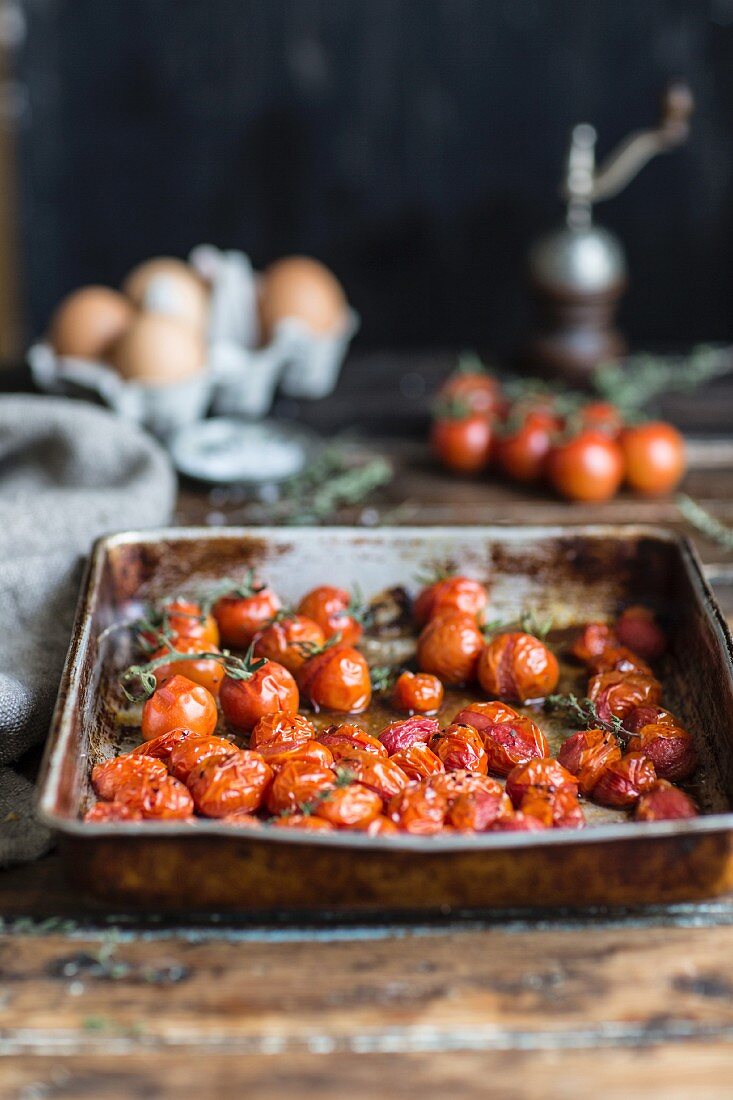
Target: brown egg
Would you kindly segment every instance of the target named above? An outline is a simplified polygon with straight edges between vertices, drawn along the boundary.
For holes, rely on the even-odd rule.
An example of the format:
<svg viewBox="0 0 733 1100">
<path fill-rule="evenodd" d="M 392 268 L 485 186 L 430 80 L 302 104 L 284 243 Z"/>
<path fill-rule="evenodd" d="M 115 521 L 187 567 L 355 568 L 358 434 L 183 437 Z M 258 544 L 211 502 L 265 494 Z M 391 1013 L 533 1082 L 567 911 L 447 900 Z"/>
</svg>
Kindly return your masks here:
<svg viewBox="0 0 733 1100">
<path fill-rule="evenodd" d="M 71 293 L 60 302 L 53 314 L 49 328 L 49 341 L 58 355 L 92 359 L 103 359 L 113 343 L 118 340 L 133 320 L 135 310 L 127 299 L 118 292 L 103 286 L 88 286 Z"/>
<path fill-rule="evenodd" d="M 259 292 L 260 325 L 264 342 L 269 340 L 277 323 L 285 318 L 297 318 L 315 333 L 332 333 L 344 325 L 347 312 L 347 303 L 342 287 L 330 271 L 324 265 L 307 257 L 295 256 L 282 259 L 269 266 L 262 275 Z"/>
<path fill-rule="evenodd" d="M 195 375 L 203 369 L 205 358 L 205 348 L 202 336 L 188 324 L 177 319 L 156 313 L 141 313 L 112 350 L 111 363 L 125 379 L 148 385 L 164 385 L 182 381 Z"/>
<path fill-rule="evenodd" d="M 132 270 L 123 282 L 123 291 L 135 304 L 146 311 L 169 315 L 185 321 L 201 331 L 205 328 L 208 319 L 209 295 L 206 285 L 192 267 L 177 258 L 161 257 L 144 262 Z"/>
</svg>

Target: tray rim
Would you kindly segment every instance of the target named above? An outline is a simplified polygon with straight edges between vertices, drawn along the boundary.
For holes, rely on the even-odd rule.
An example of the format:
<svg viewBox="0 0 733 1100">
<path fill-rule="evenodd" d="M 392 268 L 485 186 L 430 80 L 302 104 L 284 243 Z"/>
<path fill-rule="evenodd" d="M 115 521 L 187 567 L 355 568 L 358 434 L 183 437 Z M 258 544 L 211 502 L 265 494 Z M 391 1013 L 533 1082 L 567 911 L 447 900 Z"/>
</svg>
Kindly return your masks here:
<svg viewBox="0 0 733 1100">
<path fill-rule="evenodd" d="M 357 832 L 312 833 L 262 828 L 246 830 L 209 818 L 191 823 L 134 822 L 88 823 L 61 815 L 53 809 L 60 782 L 60 764 L 70 746 L 72 729 L 67 717 L 75 703 L 80 684 L 79 674 L 84 652 L 90 640 L 94 601 L 108 550 L 123 544 L 197 540 L 295 538 L 333 537 L 339 539 L 381 537 L 386 539 L 471 536 L 506 542 L 546 538 L 646 537 L 675 545 L 725 655 L 729 676 L 733 684 L 733 637 L 707 579 L 698 553 L 689 536 L 662 525 L 634 523 L 628 524 L 439 525 L 378 527 L 336 526 L 294 528 L 267 526 L 175 526 L 124 530 L 104 535 L 94 541 L 81 583 L 73 628 L 36 786 L 36 816 L 56 833 L 73 840 L 144 840 L 215 839 L 384 853 L 410 852 L 432 854 L 564 847 L 571 844 L 600 844 L 622 841 L 632 843 L 654 839 L 715 834 L 733 836 L 733 811 L 677 821 L 613 823 L 580 830 L 560 829 L 534 833 L 492 833 L 439 837 L 396 836 L 372 838 Z"/>
</svg>

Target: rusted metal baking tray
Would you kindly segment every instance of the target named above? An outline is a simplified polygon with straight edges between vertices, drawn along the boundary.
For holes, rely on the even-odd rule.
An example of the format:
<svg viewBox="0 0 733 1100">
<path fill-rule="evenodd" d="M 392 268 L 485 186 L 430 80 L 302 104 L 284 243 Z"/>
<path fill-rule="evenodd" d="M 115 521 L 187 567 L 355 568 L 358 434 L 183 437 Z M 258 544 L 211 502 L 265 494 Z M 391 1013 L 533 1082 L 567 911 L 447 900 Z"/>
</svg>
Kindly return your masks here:
<svg viewBox="0 0 733 1100">
<path fill-rule="evenodd" d="M 639 526 L 618 527 L 528 527 L 347 529 L 175 529 L 113 535 L 96 544 L 91 559 L 44 762 L 39 802 L 41 818 L 57 832 L 69 872 L 79 889 L 122 904 L 169 910 L 220 908 L 265 911 L 289 906 L 301 910 L 408 910 L 459 907 L 660 903 L 711 896 L 733 888 L 733 650 L 731 638 L 690 543 L 665 530 Z M 695 820 L 640 824 L 591 807 L 586 830 L 434 837 L 369 837 L 356 833 L 299 834 L 288 830 L 242 830 L 217 822 L 84 824 L 79 816 L 91 799 L 89 777 L 93 763 L 132 743 L 114 708 L 114 684 L 130 653 L 123 627 L 144 600 L 205 590 L 216 578 L 241 576 L 251 566 L 275 586 L 286 601 L 294 601 L 316 583 L 359 584 L 367 597 L 396 584 L 415 590 L 417 576 L 439 561 L 489 582 L 492 617 L 510 619 L 527 606 L 553 618 L 558 629 L 615 613 L 622 602 L 643 601 L 656 607 L 668 624 L 672 643 L 662 673 L 666 703 L 695 734 L 702 764 L 694 792 L 705 814 Z"/>
</svg>

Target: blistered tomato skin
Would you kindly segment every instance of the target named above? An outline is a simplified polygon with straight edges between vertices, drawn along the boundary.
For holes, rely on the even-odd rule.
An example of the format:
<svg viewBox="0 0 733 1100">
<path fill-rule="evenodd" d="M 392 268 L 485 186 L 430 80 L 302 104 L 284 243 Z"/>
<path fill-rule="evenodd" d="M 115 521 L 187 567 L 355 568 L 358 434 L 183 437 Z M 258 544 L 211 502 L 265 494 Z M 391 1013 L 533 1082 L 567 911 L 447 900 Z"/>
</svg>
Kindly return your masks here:
<svg viewBox="0 0 733 1100">
<path fill-rule="evenodd" d="M 542 788 L 530 787 L 521 800 L 520 809 L 525 816 L 536 817 L 546 828 L 584 828 L 586 824 L 584 813 L 573 790 L 566 787 L 553 792 Z"/>
<path fill-rule="evenodd" d="M 413 835 L 434 835 L 442 830 L 448 807 L 446 798 L 433 788 L 419 783 L 410 783 L 390 800 L 386 815 L 403 831 Z"/>
<path fill-rule="evenodd" d="M 442 682 L 435 676 L 428 673 L 414 673 L 407 671 L 398 676 L 393 693 L 393 703 L 398 710 L 412 714 L 431 714 L 437 712 L 441 707 L 444 696 L 444 688 Z"/>
<path fill-rule="evenodd" d="M 273 771 L 258 752 L 250 750 L 242 750 L 223 759 L 215 758 L 202 765 L 189 777 L 188 784 L 197 811 L 204 816 L 220 818 L 235 813 L 253 813 L 260 808 L 273 777 Z"/>
<path fill-rule="evenodd" d="M 578 660 L 586 664 L 592 659 L 598 657 L 606 649 L 617 646 L 619 642 L 613 629 L 609 624 L 602 622 L 591 622 L 586 625 L 571 646 L 571 654 Z"/>
<path fill-rule="evenodd" d="M 549 827 L 535 817 L 516 811 L 513 816 L 497 820 L 491 828 L 491 832 L 528 832 L 541 831 Z"/>
<path fill-rule="evenodd" d="M 665 780 L 659 780 L 645 793 L 641 795 L 636 806 L 634 816 L 635 821 L 655 821 L 687 819 L 699 816 L 699 812 L 693 800 L 686 794 Z"/>
<path fill-rule="evenodd" d="M 555 690 L 559 676 L 559 668 L 557 660 L 544 643 L 532 635 L 520 632 L 499 634 L 489 642 L 480 654 L 477 670 L 480 687 L 490 696 L 521 703 L 546 697 Z"/>
<path fill-rule="evenodd" d="M 144 741 L 133 749 L 130 754 L 134 756 L 140 755 L 154 757 L 160 760 L 167 766 L 173 751 L 180 743 L 192 738 L 200 738 L 201 735 L 191 730 L 183 728 L 178 728 L 149 741 Z"/>
<path fill-rule="evenodd" d="M 214 606 L 213 613 L 218 625 L 222 642 L 227 646 L 245 649 L 249 647 L 256 634 L 266 626 L 276 615 L 282 606 L 278 597 L 271 589 L 248 584 L 243 587 L 241 595 L 235 594 L 224 596 Z"/>
<path fill-rule="evenodd" d="M 291 742 L 282 741 L 260 746 L 258 750 L 271 768 L 276 772 L 289 763 L 296 760 L 328 767 L 334 765 L 334 756 L 327 746 L 315 740 L 303 741 L 295 740 Z"/>
<path fill-rule="evenodd" d="M 624 727 L 630 733 L 639 733 L 645 725 L 658 724 L 679 728 L 679 723 L 677 719 L 671 712 L 660 706 L 651 704 L 637 706 L 624 717 Z"/>
<path fill-rule="evenodd" d="M 361 620 L 361 613 L 355 609 L 353 598 L 347 590 L 333 586 L 320 586 L 308 593 L 301 601 L 298 607 L 298 612 L 316 623 L 322 631 L 326 640 L 338 634 L 342 644 L 352 646 L 357 644 L 363 635 L 363 626 Z"/>
<path fill-rule="evenodd" d="M 236 745 L 223 737 L 207 737 L 190 738 L 176 746 L 171 753 L 168 762 L 168 768 L 171 774 L 182 782 L 186 784 L 192 772 L 202 766 L 211 759 L 217 758 L 222 759 L 235 754 L 239 751 Z"/>
<path fill-rule="evenodd" d="M 440 726 L 437 720 L 429 717 L 416 715 L 410 718 L 391 722 L 380 732 L 379 739 L 389 756 L 393 756 L 397 752 L 405 749 L 414 744 L 421 742 L 427 744 L 433 736 L 439 733 Z"/>
<path fill-rule="evenodd" d="M 413 607 L 413 616 L 418 627 L 422 627 L 431 619 L 441 615 L 456 613 L 467 614 L 475 620 L 482 616 L 488 603 L 488 596 L 485 586 L 479 582 L 463 576 L 451 576 L 436 581 L 421 591 L 416 598 Z"/>
<path fill-rule="evenodd" d="M 317 710 L 325 710 L 337 713 L 354 714 L 362 713 L 370 705 L 372 692 L 369 668 L 365 658 L 358 650 L 348 645 L 336 645 L 307 660 L 298 673 L 298 682 L 303 698 Z"/>
<path fill-rule="evenodd" d="M 430 620 L 421 633 L 418 642 L 417 657 L 420 670 L 436 675 L 446 686 L 458 686 L 469 683 L 474 679 L 479 655 L 484 646 L 484 639 L 473 617 L 454 612 Z"/>
<path fill-rule="evenodd" d="M 638 734 L 629 739 L 627 748 L 631 752 L 644 753 L 653 763 L 658 777 L 665 780 L 680 781 L 690 777 L 697 766 L 697 755 L 692 737 L 683 729 L 659 723 L 645 725 Z"/>
<path fill-rule="evenodd" d="M 618 618 L 615 629 L 620 642 L 646 661 L 654 662 L 662 656 L 667 647 L 667 639 L 665 633 L 658 624 L 654 612 L 644 606 L 633 606 L 625 609 Z"/>
<path fill-rule="evenodd" d="M 460 795 L 477 791 L 490 793 L 499 796 L 505 792 L 497 780 L 486 775 L 462 769 L 457 771 L 437 773 L 426 780 L 426 784 L 439 792 L 446 800 L 450 807 Z"/>
<path fill-rule="evenodd" d="M 468 704 L 453 720 L 475 726 L 481 737 L 487 756 L 488 771 L 505 777 L 516 765 L 532 759 L 540 759 L 549 756 L 549 745 L 543 732 L 531 719 L 518 714 L 509 707 L 497 702 Z"/>
<path fill-rule="evenodd" d="M 248 679 L 235 678 L 226 674 L 220 690 L 220 700 L 223 714 L 229 727 L 238 732 L 250 732 L 265 715 L 278 711 L 293 714 L 299 710 L 299 692 L 292 674 L 282 666 L 272 661 L 266 661 L 264 665 L 252 672 Z"/>
<path fill-rule="evenodd" d="M 410 780 L 419 780 L 446 771 L 442 760 L 423 742 L 415 742 L 406 748 L 394 753 L 390 758 L 394 764 L 398 765 Z"/>
<path fill-rule="evenodd" d="M 657 779 L 653 763 L 649 758 L 640 753 L 630 753 L 604 770 L 592 792 L 592 799 L 606 806 L 620 808 L 634 805 L 640 796 L 650 790 Z"/>
<path fill-rule="evenodd" d="M 581 794 L 588 795 L 592 792 L 604 770 L 611 764 L 621 759 L 621 750 L 614 736 L 606 730 L 598 729 L 577 731 L 567 739 L 562 746 L 558 755 L 558 760 L 577 780 Z"/>
<path fill-rule="evenodd" d="M 513 812 L 511 802 L 505 794 L 474 790 L 459 795 L 451 804 L 448 811 L 448 820 L 458 831 L 484 832 L 500 819 L 511 817 Z"/>
<path fill-rule="evenodd" d="M 141 728 L 143 739 L 147 741 L 155 739 L 175 729 L 186 728 L 205 736 L 211 735 L 216 727 L 218 719 L 216 700 L 208 690 L 180 675 L 173 675 L 156 689 L 154 693 L 143 706 Z"/>
<path fill-rule="evenodd" d="M 387 801 L 407 785 L 408 779 L 398 764 L 389 759 L 385 759 L 366 752 L 355 752 L 349 756 L 342 758 L 339 765 L 350 775 L 353 780 L 368 787 L 377 793 L 383 801 Z"/>
<path fill-rule="evenodd" d="M 383 814 L 375 818 L 364 828 L 359 827 L 359 831 L 363 831 L 368 836 L 374 836 L 397 835 L 399 831 L 396 825 L 387 817 Z"/>
<path fill-rule="evenodd" d="M 335 759 L 339 760 L 355 752 L 364 751 L 384 758 L 388 756 L 387 750 L 380 741 L 355 724 L 347 723 L 333 725 L 318 733 L 318 740 L 330 749 Z"/>
<path fill-rule="evenodd" d="M 430 742 L 430 747 L 433 752 L 443 763 L 447 771 L 464 770 L 486 774 L 488 762 L 482 740 L 475 728 L 469 725 L 452 724 L 433 736 Z"/>
<path fill-rule="evenodd" d="M 595 704 L 599 718 L 604 722 L 615 716 L 622 719 L 637 707 L 648 704 L 658 704 L 661 698 L 661 686 L 655 678 L 644 675 L 614 671 L 593 676 L 588 683 L 588 697 Z"/>
<path fill-rule="evenodd" d="M 109 822 L 142 821 L 144 817 L 140 811 L 122 803 L 101 801 L 94 804 L 86 813 L 84 817 L 84 822 L 101 824 Z"/>
<path fill-rule="evenodd" d="M 275 620 L 263 628 L 255 637 L 255 657 L 263 657 L 281 664 L 294 675 L 306 660 L 309 648 L 321 648 L 326 640 L 324 633 L 318 624 L 304 616 L 294 613 L 279 613 Z"/>
<path fill-rule="evenodd" d="M 167 769 L 161 761 L 152 757 L 129 754 L 125 754 L 96 765 L 92 772 L 92 787 L 101 800 L 111 801 L 120 788 L 134 782 L 146 779 L 164 778 L 167 774 Z"/>
<path fill-rule="evenodd" d="M 587 664 L 589 676 L 614 671 L 644 675 L 653 676 L 651 667 L 642 659 L 625 646 L 608 647 L 599 655 L 590 659 Z"/>
<path fill-rule="evenodd" d="M 533 787 L 553 793 L 566 788 L 577 796 L 578 786 L 576 778 L 556 760 L 548 758 L 541 760 L 533 760 L 515 767 L 507 778 L 506 790 L 515 808 L 519 808 L 528 789 Z"/>
<path fill-rule="evenodd" d="M 336 784 L 334 772 L 329 768 L 306 762 L 295 761 L 285 765 L 274 779 L 267 798 L 267 809 L 273 814 L 300 812 L 304 806 L 317 804 L 325 793 L 335 788 Z"/>
<path fill-rule="evenodd" d="M 316 738 L 316 730 L 312 723 L 303 715 L 281 711 L 273 711 L 262 716 L 254 727 L 250 737 L 250 748 L 259 749 L 263 746 L 275 744 L 281 742 L 308 741 Z"/>
<path fill-rule="evenodd" d="M 323 818 L 338 827 L 365 828 L 382 813 L 382 800 L 376 792 L 358 783 L 352 783 L 347 786 L 336 788 L 328 796 L 322 800 L 314 811 L 316 815 Z"/>
<path fill-rule="evenodd" d="M 194 806 L 190 793 L 182 783 L 169 775 L 160 778 L 137 780 L 117 790 L 114 801 L 123 803 L 132 809 L 140 812 L 145 819 L 187 819 L 193 814 Z"/>
</svg>

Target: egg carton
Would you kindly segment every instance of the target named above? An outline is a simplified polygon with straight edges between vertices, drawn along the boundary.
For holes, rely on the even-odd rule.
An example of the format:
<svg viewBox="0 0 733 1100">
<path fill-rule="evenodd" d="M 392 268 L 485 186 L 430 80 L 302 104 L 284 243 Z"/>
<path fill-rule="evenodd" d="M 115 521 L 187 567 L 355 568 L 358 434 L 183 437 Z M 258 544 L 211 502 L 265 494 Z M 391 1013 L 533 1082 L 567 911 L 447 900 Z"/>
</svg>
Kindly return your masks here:
<svg viewBox="0 0 733 1100">
<path fill-rule="evenodd" d="M 246 254 L 236 251 L 223 251 L 204 244 L 192 250 L 189 261 L 211 287 L 206 367 L 197 376 L 157 387 L 124 380 L 113 368 L 101 362 L 58 356 L 47 342 L 38 342 L 29 349 L 28 359 L 34 383 L 43 392 L 96 399 L 164 439 L 180 428 L 202 419 L 211 408 L 215 413 L 257 420 L 268 415 L 278 389 L 288 396 L 301 399 L 323 399 L 334 390 L 350 342 L 359 327 L 359 316 L 350 309 L 341 330 L 333 334 L 315 334 L 295 318 L 285 318 L 276 326 L 271 343 L 260 347 L 257 302 L 257 277 Z M 161 312 L 168 311 L 151 284 L 149 304 Z"/>
</svg>

